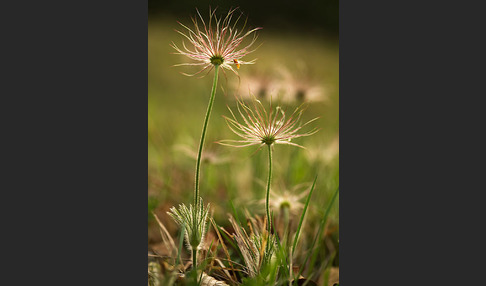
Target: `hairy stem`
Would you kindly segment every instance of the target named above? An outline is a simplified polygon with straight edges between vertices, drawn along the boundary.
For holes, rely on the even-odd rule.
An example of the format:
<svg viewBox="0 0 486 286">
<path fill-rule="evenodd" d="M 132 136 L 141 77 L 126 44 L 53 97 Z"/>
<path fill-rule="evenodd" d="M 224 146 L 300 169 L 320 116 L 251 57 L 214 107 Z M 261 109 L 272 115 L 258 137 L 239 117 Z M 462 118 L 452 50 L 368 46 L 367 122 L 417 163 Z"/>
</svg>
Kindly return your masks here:
<svg viewBox="0 0 486 286">
<path fill-rule="evenodd" d="M 283 238 L 287 249 L 288 247 L 289 239 L 289 235 L 290 217 L 290 210 L 288 206 L 286 206 L 283 209 L 284 223 L 284 227 Z"/>
<path fill-rule="evenodd" d="M 215 64 L 215 71 L 212 89 L 210 98 L 206 114 L 199 146 L 196 168 L 195 183 L 194 202 L 194 206 L 197 206 L 198 201 L 199 197 L 199 185 L 200 167 L 202 151 L 204 143 L 207 127 L 212 108 L 216 92 L 218 77 L 219 66 Z"/>
<path fill-rule="evenodd" d="M 215 65 L 215 71 L 212 89 L 209 102 L 206 113 L 201 136 L 198 153 L 196 166 L 195 185 L 194 199 L 193 228 L 195 232 L 198 228 L 198 222 L 196 218 L 196 214 L 199 208 L 198 204 L 199 202 L 199 187 L 200 167 L 202 152 L 203 147 L 208 124 L 213 104 L 216 92 L 218 77 L 219 65 Z M 197 282 L 197 247 L 193 247 L 192 253 L 193 259 L 193 265 L 195 272 Z"/>
<path fill-rule="evenodd" d="M 192 251 L 193 268 L 196 283 L 198 282 L 197 279 L 198 281 L 197 268 L 197 248 L 193 248 Z"/>
<path fill-rule="evenodd" d="M 271 145 L 266 145 L 268 146 L 269 162 L 268 178 L 266 194 L 266 208 L 268 227 L 268 235 L 270 235 L 271 231 L 271 221 L 269 205 L 269 199 L 270 189 L 272 174 L 272 154 Z"/>
</svg>

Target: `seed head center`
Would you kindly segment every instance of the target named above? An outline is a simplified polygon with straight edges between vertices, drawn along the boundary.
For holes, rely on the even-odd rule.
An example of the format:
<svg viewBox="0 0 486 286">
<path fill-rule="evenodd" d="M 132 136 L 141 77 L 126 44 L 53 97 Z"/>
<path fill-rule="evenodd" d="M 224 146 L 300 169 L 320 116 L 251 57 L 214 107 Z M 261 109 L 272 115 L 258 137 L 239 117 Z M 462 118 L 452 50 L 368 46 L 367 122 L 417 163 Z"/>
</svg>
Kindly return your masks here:
<svg viewBox="0 0 486 286">
<path fill-rule="evenodd" d="M 290 202 L 288 201 L 283 201 L 282 203 L 281 201 L 280 208 L 282 209 L 286 208 L 290 208 Z"/>
<path fill-rule="evenodd" d="M 275 138 L 272 136 L 266 136 L 262 138 L 262 143 L 269 145 L 271 145 L 275 142 Z"/>
<path fill-rule="evenodd" d="M 224 58 L 220 55 L 215 55 L 210 58 L 210 60 L 211 64 L 220 66 L 219 65 L 223 64 L 224 60 Z"/>
</svg>

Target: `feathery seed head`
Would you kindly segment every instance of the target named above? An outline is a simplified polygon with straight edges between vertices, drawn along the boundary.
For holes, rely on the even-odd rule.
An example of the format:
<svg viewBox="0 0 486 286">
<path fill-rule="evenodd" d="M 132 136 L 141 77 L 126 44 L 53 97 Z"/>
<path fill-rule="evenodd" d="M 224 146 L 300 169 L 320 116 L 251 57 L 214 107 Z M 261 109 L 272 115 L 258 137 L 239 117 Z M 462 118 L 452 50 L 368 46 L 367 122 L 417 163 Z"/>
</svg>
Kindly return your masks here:
<svg viewBox="0 0 486 286">
<path fill-rule="evenodd" d="M 328 88 L 325 88 L 320 81 L 316 81 L 307 70 L 306 66 L 300 66 L 297 71 L 293 70 L 291 71 L 285 67 L 280 67 L 279 72 L 281 76 L 281 90 L 283 93 L 281 97 L 283 101 L 287 103 L 300 102 L 323 102 L 328 100 Z"/>
<path fill-rule="evenodd" d="M 304 183 L 288 188 L 282 186 L 275 190 L 271 189 L 269 204 L 271 208 L 277 213 L 283 213 L 287 209 L 291 215 L 297 215 L 301 212 L 305 205 L 302 203 L 302 199 L 306 197 L 309 193 L 307 189 L 309 184 L 308 183 Z M 266 201 L 263 199 L 257 202 L 258 206 L 265 205 Z"/>
<path fill-rule="evenodd" d="M 248 61 L 242 61 L 241 58 L 252 52 L 250 49 L 255 42 L 257 37 L 255 32 L 261 28 L 255 28 L 244 32 L 246 25 L 246 19 L 241 30 L 236 27 L 242 15 L 234 16 L 236 9 L 231 9 L 224 18 L 218 18 L 215 14 L 216 10 L 209 10 L 209 22 L 205 21 L 197 9 L 198 17 L 191 18 L 194 26 L 192 29 L 181 23 L 181 26 L 186 30 L 186 33 L 176 30 L 180 34 L 188 41 L 190 45 L 186 46 L 186 42 L 182 41 L 182 48 L 173 43 L 172 46 L 177 52 L 175 53 L 186 56 L 195 61 L 191 63 L 183 63 L 175 66 L 199 66 L 203 68 L 193 75 L 185 74 L 189 76 L 196 75 L 207 70 L 208 72 L 215 67 L 219 67 L 230 70 L 236 74 L 238 74 L 233 65 L 238 68 L 242 65 L 247 64 L 253 64 L 256 60 Z M 243 41 L 252 34 L 253 37 L 248 44 L 243 45 Z"/>
<path fill-rule="evenodd" d="M 195 209 L 191 203 L 188 208 L 185 204 L 180 204 L 178 210 L 176 207 L 172 207 L 168 213 L 175 221 L 179 226 L 184 226 L 185 230 L 185 237 L 188 249 L 191 250 L 195 248 L 197 249 L 201 248 L 204 242 L 204 237 L 206 233 L 207 229 L 207 222 L 209 210 L 209 203 L 205 209 L 201 198 L 199 198 L 197 205 Z"/>
<path fill-rule="evenodd" d="M 304 208 L 304 204 L 301 202 L 302 198 L 306 196 L 308 192 L 295 193 L 296 188 L 291 191 L 286 190 L 279 193 L 271 193 L 272 200 L 271 201 L 271 207 L 278 211 L 283 211 L 286 207 L 292 215 L 296 215 Z"/>
<path fill-rule="evenodd" d="M 256 219 L 252 217 L 248 217 L 251 232 L 249 235 L 243 227 L 242 227 L 230 216 L 229 220 L 232 225 L 235 232 L 233 235 L 237 246 L 241 253 L 246 266 L 244 270 L 250 277 L 254 277 L 258 275 L 263 265 L 269 262 L 276 249 L 276 239 L 275 235 L 267 233 L 264 227 L 260 227 L 255 224 Z"/>
<path fill-rule="evenodd" d="M 223 140 L 217 143 L 228 146 L 239 147 L 243 147 L 255 145 L 263 145 L 284 144 L 291 145 L 303 148 L 303 147 L 290 141 L 293 139 L 311 135 L 319 131 L 316 129 L 306 133 L 298 133 L 304 126 L 317 119 L 313 119 L 302 125 L 299 123 L 303 112 L 303 105 L 297 107 L 290 117 L 286 117 L 285 113 L 282 108 L 276 107 L 274 112 L 271 108 L 268 112 L 260 101 L 253 96 L 252 98 L 253 108 L 248 107 L 242 100 L 237 99 L 237 106 L 238 112 L 241 118 L 240 120 L 236 117 L 232 110 L 229 108 L 233 118 L 225 117 L 229 128 L 243 140 Z"/>
<path fill-rule="evenodd" d="M 246 74 L 241 79 L 241 81 L 233 81 L 233 87 L 237 91 L 239 96 L 244 99 L 251 99 L 251 94 L 254 94 L 256 98 L 262 100 L 266 100 L 270 99 L 270 94 L 278 92 L 281 88 L 282 84 L 278 81 L 276 77 L 272 75 L 272 72 L 267 70 L 257 70 L 252 73 Z"/>
</svg>

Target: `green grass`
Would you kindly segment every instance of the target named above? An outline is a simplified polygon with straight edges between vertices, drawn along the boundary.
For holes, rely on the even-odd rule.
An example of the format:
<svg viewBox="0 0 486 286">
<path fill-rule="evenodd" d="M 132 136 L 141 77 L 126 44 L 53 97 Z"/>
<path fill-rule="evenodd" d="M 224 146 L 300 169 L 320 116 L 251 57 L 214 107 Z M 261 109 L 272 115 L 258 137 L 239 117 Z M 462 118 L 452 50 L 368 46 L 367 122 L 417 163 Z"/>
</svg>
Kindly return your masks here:
<svg viewBox="0 0 486 286">
<path fill-rule="evenodd" d="M 193 199 L 196 159 L 186 154 L 182 149 L 191 150 L 196 154 L 213 80 L 213 72 L 203 78 L 181 76 L 180 71 L 189 72 L 195 71 L 187 67 L 170 67 L 176 63 L 188 62 L 186 58 L 172 54 L 171 41 L 179 43 L 182 37 L 173 30 L 177 27 L 176 19 L 166 19 L 162 21 L 149 21 L 148 42 L 148 173 L 149 211 L 153 209 L 175 238 L 181 232 L 165 213 L 169 207 L 183 203 L 190 204 Z M 221 74 L 207 133 L 203 155 L 211 152 L 216 154 L 222 161 L 203 160 L 201 165 L 200 196 L 211 205 L 211 211 L 216 224 L 231 233 L 231 227 L 227 214 L 232 213 L 245 226 L 244 210 L 261 217 L 265 217 L 265 184 L 268 172 L 268 155 L 265 148 L 256 153 L 257 147 L 233 148 L 219 145 L 214 142 L 224 139 L 237 139 L 226 125 L 223 115 L 230 116 L 227 105 L 234 110 L 236 103 L 232 98 L 235 92 L 234 84 L 240 80 L 229 72 Z M 332 266 L 338 267 L 339 209 L 339 197 L 336 191 L 339 186 L 339 164 L 338 155 L 329 160 L 308 160 L 308 151 L 290 146 L 276 145 L 273 152 L 272 192 L 284 188 L 289 189 L 301 183 L 315 184 L 311 199 L 305 202 L 306 218 L 300 221 L 302 210 L 296 215 L 290 217 L 290 224 L 294 232 L 299 228 L 298 244 L 293 247 L 294 259 L 293 265 L 297 266 L 304 261 L 309 261 L 304 273 L 324 286 L 324 273 Z M 320 147 L 324 149 L 339 136 L 339 56 L 337 39 L 314 36 L 267 32 L 264 27 L 259 36 L 261 45 L 257 51 L 249 55 L 247 59 L 258 58 L 254 66 L 241 66 L 239 72 L 242 81 L 253 74 L 262 73 L 275 77 L 285 68 L 299 75 L 300 65 L 305 65 L 312 81 L 326 89 L 329 99 L 325 102 L 310 103 L 302 118 L 303 122 L 319 117 L 307 130 L 317 127 L 321 130 L 312 136 L 296 139 L 295 142 L 310 149 Z M 234 244 L 226 242 L 228 249 L 236 263 L 242 263 Z M 275 220 L 279 219 L 279 209 L 273 209 Z M 289 112 L 296 108 L 297 104 L 288 105 Z M 149 227 L 156 227 L 149 215 Z M 225 233 L 221 232 L 223 239 L 230 239 Z M 329 261 L 323 270 L 324 261 Z"/>
</svg>

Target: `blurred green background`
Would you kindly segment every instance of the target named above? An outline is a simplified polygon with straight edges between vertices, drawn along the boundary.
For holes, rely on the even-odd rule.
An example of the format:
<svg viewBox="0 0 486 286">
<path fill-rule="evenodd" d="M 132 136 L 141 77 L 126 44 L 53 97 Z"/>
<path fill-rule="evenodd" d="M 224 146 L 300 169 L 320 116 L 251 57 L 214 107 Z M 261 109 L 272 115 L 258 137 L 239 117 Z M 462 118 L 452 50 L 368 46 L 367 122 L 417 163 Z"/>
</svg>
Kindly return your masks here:
<svg viewBox="0 0 486 286">
<path fill-rule="evenodd" d="M 233 212 L 231 204 L 242 214 L 244 208 L 257 215 L 264 215 L 265 184 L 267 176 L 267 149 L 255 153 L 257 147 L 233 148 L 219 145 L 213 142 L 224 139 L 238 139 L 226 125 L 223 115 L 230 116 L 227 106 L 235 108 L 234 94 L 247 95 L 249 87 L 265 104 L 271 96 L 290 113 L 303 101 L 311 99 L 303 116 L 303 122 L 319 116 L 304 132 L 314 127 L 321 128 L 317 134 L 294 140 L 299 144 L 305 146 L 307 150 L 285 145 L 276 145 L 274 150 L 274 168 L 272 192 L 279 194 L 286 190 L 296 190 L 300 184 L 311 183 L 318 174 L 316 186 L 309 209 L 303 236 L 312 237 L 333 193 L 339 185 L 339 57 L 338 24 L 338 1 L 316 1 L 299 4 L 282 1 L 278 2 L 246 1 L 240 5 L 227 1 L 173 1 L 169 2 L 149 0 L 148 45 L 148 182 L 149 212 L 154 210 L 173 234 L 178 230 L 166 214 L 169 208 L 180 203 L 190 203 L 193 198 L 195 159 L 205 113 L 207 108 L 214 71 L 202 78 L 184 76 L 179 72 L 196 72 L 190 67 L 171 67 L 175 64 L 189 62 L 188 58 L 173 53 L 170 43 L 180 44 L 183 38 L 173 30 L 181 28 L 177 21 L 191 26 L 190 16 L 196 15 L 196 6 L 206 18 L 210 7 L 218 6 L 217 15 L 225 15 L 230 8 L 238 6 L 247 18 L 250 27 L 262 27 L 256 45 L 262 45 L 254 52 L 242 60 L 258 59 L 255 65 L 241 65 L 238 77 L 230 72 L 220 73 L 218 88 L 207 134 L 201 173 L 201 197 L 211 204 L 214 220 L 223 227 L 228 225 L 227 214 Z M 338 199 L 332 207 L 326 234 L 337 252 L 339 212 Z M 158 232 L 149 213 L 149 244 L 158 242 Z M 284 94 L 289 100 L 276 100 Z M 333 264 L 338 265 L 337 257 Z M 300 212 L 295 219 L 299 220 Z"/>
</svg>

